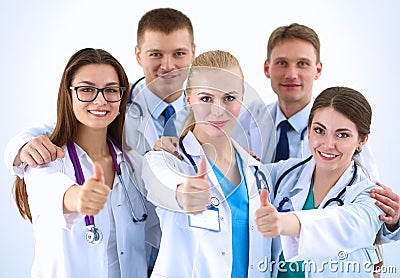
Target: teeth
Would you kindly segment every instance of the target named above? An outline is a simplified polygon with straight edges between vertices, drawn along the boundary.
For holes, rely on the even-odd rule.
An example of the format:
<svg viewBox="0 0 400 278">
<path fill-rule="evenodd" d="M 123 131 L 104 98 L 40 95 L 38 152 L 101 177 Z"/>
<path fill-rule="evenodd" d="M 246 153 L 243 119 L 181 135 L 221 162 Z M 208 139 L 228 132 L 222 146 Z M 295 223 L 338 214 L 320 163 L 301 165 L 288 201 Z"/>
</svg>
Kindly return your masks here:
<svg viewBox="0 0 400 278">
<path fill-rule="evenodd" d="M 164 76 L 166 75 L 162 76 L 161 77 L 165 79 L 171 79 L 175 77 L 170 75 L 168 76 Z"/>
<path fill-rule="evenodd" d="M 106 113 L 106 111 L 92 111 L 94 110 L 90 111 L 90 113 L 97 115 L 105 115 Z"/>
<path fill-rule="evenodd" d="M 320 152 L 321 155 L 327 158 L 333 158 L 336 156 L 332 154 L 327 154 L 322 152 Z"/>
</svg>

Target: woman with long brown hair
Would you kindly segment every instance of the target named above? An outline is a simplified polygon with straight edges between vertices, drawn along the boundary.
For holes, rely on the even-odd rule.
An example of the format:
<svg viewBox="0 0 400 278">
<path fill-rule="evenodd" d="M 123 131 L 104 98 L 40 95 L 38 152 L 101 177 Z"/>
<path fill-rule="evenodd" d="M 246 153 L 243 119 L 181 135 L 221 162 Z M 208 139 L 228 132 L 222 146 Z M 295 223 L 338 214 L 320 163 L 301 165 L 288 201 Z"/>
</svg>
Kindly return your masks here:
<svg viewBox="0 0 400 278">
<path fill-rule="evenodd" d="M 130 86 L 124 69 L 116 59 L 106 51 L 99 49 L 86 48 L 75 53 L 66 65 L 60 84 L 57 105 L 57 121 L 56 126 L 50 138 L 55 145 L 62 146 L 65 157 L 35 168 L 26 167 L 24 179 L 17 178 L 14 189 L 17 205 L 22 216 L 27 218 L 32 222 L 35 235 L 35 256 L 32 268 L 32 277 L 145 277 L 147 273 L 145 249 L 145 222 L 147 215 L 146 204 L 136 187 L 130 161 L 126 161 L 120 148 L 127 98 L 126 89 Z"/>
<path fill-rule="evenodd" d="M 262 167 L 265 173 L 270 173 L 268 180 L 271 198 L 269 199 L 267 190 L 263 189 L 260 196 L 262 206 L 256 211 L 256 221 L 258 229 L 264 237 L 273 238 L 272 254 L 275 274 L 279 277 L 337 277 L 373 277 L 373 265 L 378 262 L 374 246 L 377 234 L 383 223 L 378 216 L 384 213 L 375 203 L 374 199 L 370 197 L 370 190 L 377 188 L 364 171 L 363 166 L 353 157 L 362 151 L 369 138 L 372 113 L 369 103 L 361 93 L 353 89 L 345 87 L 332 87 L 324 90 L 314 101 L 308 121 L 308 136 L 311 156 L 304 160 L 294 158 Z"/>
</svg>

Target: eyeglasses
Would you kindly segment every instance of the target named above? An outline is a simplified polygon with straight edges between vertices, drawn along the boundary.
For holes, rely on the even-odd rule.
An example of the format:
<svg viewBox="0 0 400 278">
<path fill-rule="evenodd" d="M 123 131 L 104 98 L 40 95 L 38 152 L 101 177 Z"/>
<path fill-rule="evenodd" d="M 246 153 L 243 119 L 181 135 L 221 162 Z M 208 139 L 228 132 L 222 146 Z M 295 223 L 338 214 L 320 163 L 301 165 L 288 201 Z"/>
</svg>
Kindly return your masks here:
<svg viewBox="0 0 400 278">
<path fill-rule="evenodd" d="M 91 86 L 76 86 L 78 87 L 71 86 L 70 88 L 71 90 L 75 90 L 78 100 L 82 102 L 91 102 L 95 100 L 100 92 L 101 92 L 104 98 L 107 102 L 117 102 L 121 100 L 124 92 L 126 91 L 126 87 L 112 86 L 102 88 L 98 88 Z"/>
</svg>

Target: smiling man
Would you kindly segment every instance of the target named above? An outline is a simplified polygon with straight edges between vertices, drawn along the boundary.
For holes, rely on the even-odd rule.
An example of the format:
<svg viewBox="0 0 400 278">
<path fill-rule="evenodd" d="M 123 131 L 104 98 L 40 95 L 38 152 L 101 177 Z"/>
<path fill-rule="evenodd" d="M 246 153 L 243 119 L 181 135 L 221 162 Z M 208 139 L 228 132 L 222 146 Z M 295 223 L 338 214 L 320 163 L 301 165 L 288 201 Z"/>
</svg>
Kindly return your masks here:
<svg viewBox="0 0 400 278">
<path fill-rule="evenodd" d="M 306 157 L 310 155 L 306 133 L 309 112 L 312 106 L 312 96 L 313 82 L 321 76 L 322 64 L 320 60 L 320 41 L 315 31 L 306 26 L 295 23 L 288 26 L 280 26 L 272 32 L 269 38 L 267 50 L 267 58 L 264 64 L 264 74 L 270 79 L 272 89 L 278 95 L 278 100 L 268 105 L 261 101 L 255 101 L 248 106 L 249 113 L 243 113 L 239 123 L 246 131 L 246 138 L 248 146 L 265 164 L 290 157 Z M 286 149 L 284 156 L 274 156 L 280 137 L 283 128 L 285 128 L 286 144 Z M 248 117 L 252 117 L 256 121 L 250 121 Z M 250 126 L 245 122 L 251 122 Z M 285 127 L 280 122 L 284 122 Z"/>
<path fill-rule="evenodd" d="M 139 21 L 137 33 L 137 44 L 135 48 L 135 54 L 138 64 L 142 67 L 145 76 L 144 80 L 131 87 L 131 103 L 128 107 L 125 127 L 127 148 L 134 149 L 142 154 L 148 151 L 162 135 L 176 135 L 177 131 L 188 112 L 185 101 L 185 97 L 182 90 L 184 80 L 186 79 L 187 71 L 195 56 L 195 48 L 192 23 L 189 18 L 179 11 L 168 8 L 162 8 L 148 11 Z M 172 114 L 176 113 L 169 119 L 166 109 Z M 169 121 L 170 130 L 166 127 Z M 168 134 L 164 132 L 173 132 Z"/>
</svg>

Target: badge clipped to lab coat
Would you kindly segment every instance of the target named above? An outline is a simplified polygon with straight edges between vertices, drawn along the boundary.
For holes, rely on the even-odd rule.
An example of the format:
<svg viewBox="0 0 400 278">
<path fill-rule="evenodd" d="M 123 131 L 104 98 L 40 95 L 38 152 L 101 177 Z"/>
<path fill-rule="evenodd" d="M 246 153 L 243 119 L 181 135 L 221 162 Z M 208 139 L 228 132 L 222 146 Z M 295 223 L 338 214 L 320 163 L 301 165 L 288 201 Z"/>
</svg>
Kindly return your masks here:
<svg viewBox="0 0 400 278">
<path fill-rule="evenodd" d="M 211 231 L 220 232 L 220 226 L 219 209 L 215 207 L 211 206 L 206 209 L 206 210 L 199 214 L 192 215 L 188 215 L 189 226 L 191 227 L 198 228 L 206 229 Z"/>
</svg>

